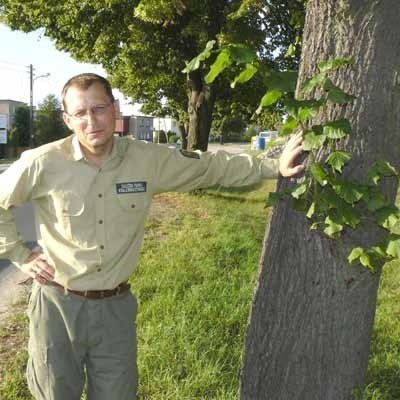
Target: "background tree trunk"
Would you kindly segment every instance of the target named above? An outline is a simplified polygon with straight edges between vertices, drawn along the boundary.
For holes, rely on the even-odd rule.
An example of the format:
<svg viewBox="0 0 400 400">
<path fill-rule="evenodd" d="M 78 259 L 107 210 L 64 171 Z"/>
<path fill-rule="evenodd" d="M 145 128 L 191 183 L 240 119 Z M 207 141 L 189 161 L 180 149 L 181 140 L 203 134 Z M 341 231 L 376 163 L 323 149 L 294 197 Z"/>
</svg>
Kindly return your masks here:
<svg viewBox="0 0 400 400">
<path fill-rule="evenodd" d="M 304 215 L 297 213 L 285 202 L 275 209 L 265 237 L 258 280 L 245 343 L 244 365 L 241 379 L 240 400 L 352 400 L 354 389 L 364 386 L 370 341 L 374 318 L 379 277 L 358 266 L 349 266 L 346 261 L 347 254 L 355 245 L 368 246 L 376 243 L 383 233 L 371 225 L 366 224 L 357 232 L 347 232 L 338 240 L 331 240 L 317 232 L 311 231 Z M 353 135 L 342 147 L 352 153 L 353 159 L 346 175 L 357 179 L 364 178 L 368 167 L 375 160 L 386 159 L 398 168 L 400 143 L 400 25 L 398 19 L 400 8 L 398 0 L 375 1 L 365 0 L 308 0 L 299 82 L 315 73 L 317 62 L 333 58 L 353 56 L 355 60 L 354 66 L 331 73 L 332 81 L 358 98 L 341 110 L 353 127 Z M 385 194 L 393 200 L 397 189 L 395 179 L 385 183 Z M 339 118 L 340 109 L 336 106 L 328 110 L 329 118 Z M 279 181 L 278 189 L 291 183 Z"/>
<path fill-rule="evenodd" d="M 188 146 L 188 150 L 197 150 L 206 151 L 208 146 L 208 139 L 212 121 L 212 112 L 214 104 L 214 97 L 211 92 L 210 87 L 205 84 L 200 70 L 196 70 L 188 74 L 188 79 L 187 83 L 188 89 L 188 109 L 189 119 Z"/>
</svg>

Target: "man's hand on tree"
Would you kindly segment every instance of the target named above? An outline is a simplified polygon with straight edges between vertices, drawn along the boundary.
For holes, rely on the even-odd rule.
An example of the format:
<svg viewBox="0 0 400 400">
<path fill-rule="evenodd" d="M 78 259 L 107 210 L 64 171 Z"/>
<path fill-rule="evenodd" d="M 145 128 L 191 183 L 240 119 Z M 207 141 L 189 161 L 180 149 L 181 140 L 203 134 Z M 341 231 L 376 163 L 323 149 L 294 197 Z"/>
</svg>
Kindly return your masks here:
<svg viewBox="0 0 400 400">
<path fill-rule="evenodd" d="M 301 131 L 291 137 L 286 144 L 283 150 L 279 159 L 279 173 L 284 177 L 291 177 L 297 175 L 304 170 L 305 166 L 304 164 L 298 164 L 294 165 L 296 158 L 302 153 L 303 149 L 302 144 L 303 139 Z"/>
</svg>

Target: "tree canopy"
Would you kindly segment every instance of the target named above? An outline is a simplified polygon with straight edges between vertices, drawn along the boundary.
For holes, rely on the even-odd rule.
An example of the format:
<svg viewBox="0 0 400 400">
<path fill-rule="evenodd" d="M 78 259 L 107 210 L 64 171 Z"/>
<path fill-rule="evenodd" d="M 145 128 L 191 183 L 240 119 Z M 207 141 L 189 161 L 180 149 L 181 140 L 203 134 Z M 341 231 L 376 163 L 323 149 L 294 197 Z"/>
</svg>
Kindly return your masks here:
<svg viewBox="0 0 400 400">
<path fill-rule="evenodd" d="M 112 83 L 134 102 L 144 103 L 146 112 L 167 112 L 182 123 L 188 121 L 188 105 L 191 91 L 196 90 L 190 81 L 201 81 L 207 68 L 207 63 L 197 72 L 197 76 L 181 74 L 185 64 L 202 51 L 208 41 L 215 39 L 218 47 L 228 43 L 244 43 L 256 52 L 265 63 L 281 68 L 296 67 L 299 59 L 299 47 L 295 50 L 292 57 L 284 58 L 286 51 L 299 37 L 303 26 L 304 10 L 303 0 L 283 0 L 279 1 L 261 0 L 197 0 L 150 0 L 146 1 L 128 0 L 94 0 L 90 1 L 72 0 L 60 1 L 38 0 L 26 2 L 15 0 L 0 0 L 1 19 L 12 28 L 27 32 L 44 27 L 44 34 L 53 40 L 57 48 L 69 52 L 76 60 L 102 64 Z M 228 79 L 221 77 L 213 83 L 211 110 L 214 102 L 231 98 L 234 102 L 238 92 L 227 92 Z M 192 108 L 201 107 L 195 104 Z M 199 90 L 203 92 L 203 84 Z"/>
</svg>

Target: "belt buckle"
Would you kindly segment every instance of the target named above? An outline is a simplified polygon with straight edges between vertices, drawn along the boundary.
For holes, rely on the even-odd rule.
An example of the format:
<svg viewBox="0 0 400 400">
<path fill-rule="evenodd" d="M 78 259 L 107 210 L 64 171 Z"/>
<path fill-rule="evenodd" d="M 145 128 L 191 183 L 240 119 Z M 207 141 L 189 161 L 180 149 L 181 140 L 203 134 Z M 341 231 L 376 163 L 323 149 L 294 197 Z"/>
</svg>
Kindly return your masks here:
<svg viewBox="0 0 400 400">
<path fill-rule="evenodd" d="M 102 299 L 105 297 L 105 291 L 103 290 L 101 290 L 99 294 L 99 298 Z"/>
</svg>

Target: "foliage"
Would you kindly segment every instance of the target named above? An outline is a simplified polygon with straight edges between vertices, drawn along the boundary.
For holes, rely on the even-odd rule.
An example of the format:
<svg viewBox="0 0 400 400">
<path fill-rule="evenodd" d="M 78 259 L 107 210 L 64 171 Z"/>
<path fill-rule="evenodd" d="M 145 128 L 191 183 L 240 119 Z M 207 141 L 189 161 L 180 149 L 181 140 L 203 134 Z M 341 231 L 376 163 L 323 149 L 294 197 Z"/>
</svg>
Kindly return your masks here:
<svg viewBox="0 0 400 400">
<path fill-rule="evenodd" d="M 56 96 L 49 94 L 40 105 L 35 115 L 34 128 L 35 126 L 35 139 L 38 146 L 64 137 L 68 135 L 69 131 L 62 119 L 62 111 L 60 102 L 57 100 Z"/>
<path fill-rule="evenodd" d="M 339 149 L 339 143 L 347 138 L 352 130 L 349 120 L 342 118 L 328 121 L 327 114 L 328 104 L 342 106 L 352 101 L 354 97 L 335 85 L 329 76 L 330 72 L 339 68 L 348 66 L 353 62 L 353 58 L 332 59 L 318 63 L 318 73 L 306 81 L 300 93 L 304 96 L 314 92 L 318 97 L 307 99 L 294 99 L 294 92 L 296 87 L 297 75 L 295 71 L 282 71 L 266 70 L 259 64 L 257 56 L 244 46 L 229 44 L 219 50 L 219 54 L 206 76 L 206 80 L 211 82 L 229 67 L 243 65 L 242 70 L 231 83 L 232 88 L 238 83 L 244 83 L 253 78 L 256 72 L 264 74 L 268 89 L 260 101 L 257 113 L 279 102 L 288 116 L 279 131 L 282 137 L 301 130 L 303 137 L 303 148 L 308 154 L 308 162 L 304 177 L 301 182 L 280 192 L 271 194 L 268 200 L 268 205 L 275 206 L 286 196 L 291 197 L 294 208 L 305 213 L 312 223 L 310 229 L 319 229 L 331 239 L 338 238 L 345 229 L 359 229 L 365 221 L 375 220 L 377 227 L 386 230 L 385 238 L 380 242 L 367 248 L 360 246 L 353 248 L 347 258 L 350 263 L 356 261 L 373 272 L 385 262 L 400 261 L 400 209 L 382 193 L 379 183 L 382 178 L 395 177 L 398 182 L 399 175 L 393 166 L 382 160 L 377 160 L 368 170 L 364 181 L 345 179 L 344 168 L 351 161 L 352 155 Z M 325 121 L 317 125 L 311 125 L 312 120 L 318 115 Z M 327 155 L 323 162 L 317 159 L 322 153 Z M 199 59 L 204 59 L 204 53 Z M 251 73 L 246 73 L 250 67 Z"/>
<path fill-rule="evenodd" d="M 1 19 L 12 28 L 27 32 L 39 28 L 44 28 L 44 34 L 53 40 L 58 49 L 69 52 L 74 58 L 82 61 L 102 64 L 113 84 L 134 101 L 144 104 L 144 110 L 158 114 L 166 112 L 183 124 L 188 120 L 187 74 L 180 74 L 185 64 L 203 49 L 208 41 L 214 40 L 217 48 L 229 42 L 243 41 L 259 54 L 264 64 L 274 63 L 280 67 L 296 67 L 299 59 L 298 46 L 289 58 L 284 58 L 285 53 L 301 34 L 305 14 L 303 0 L 284 0 L 277 2 L 266 0 L 242 0 L 235 2 L 224 0 L 201 0 L 196 2 L 175 0 L 137 2 L 129 0 L 117 1 L 96 0 L 92 1 L 68 0 L 60 2 L 40 0 L 32 2 L 23 2 L 16 0 L 0 0 Z M 213 84 L 216 102 L 224 99 L 227 80 L 222 77 Z M 215 56 L 211 54 L 204 62 L 212 62 Z M 229 100 L 234 101 L 235 92 Z M 202 77 L 205 69 L 201 68 Z"/>
<path fill-rule="evenodd" d="M 13 126 L 10 132 L 10 144 L 15 147 L 25 147 L 29 146 L 29 135 L 30 113 L 30 108 L 26 105 L 20 105 L 15 111 L 14 117 Z"/>
</svg>

